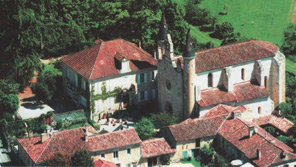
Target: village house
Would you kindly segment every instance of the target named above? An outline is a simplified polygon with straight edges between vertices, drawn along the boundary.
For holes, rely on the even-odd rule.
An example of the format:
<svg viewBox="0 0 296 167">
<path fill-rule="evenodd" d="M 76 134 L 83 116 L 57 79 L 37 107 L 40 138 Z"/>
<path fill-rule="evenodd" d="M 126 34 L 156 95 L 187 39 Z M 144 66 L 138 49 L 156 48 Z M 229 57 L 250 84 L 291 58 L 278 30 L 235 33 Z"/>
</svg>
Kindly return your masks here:
<svg viewBox="0 0 296 167">
<path fill-rule="evenodd" d="M 143 141 L 142 142 L 141 148 L 142 154 L 142 158 L 140 164 L 141 167 L 147 167 L 164 165 L 168 164 L 171 160 L 172 157 L 176 151 L 176 150 L 171 148 L 164 138 L 152 138 L 154 139 L 150 139 Z"/>
<path fill-rule="evenodd" d="M 63 82 L 65 94 L 73 100 L 78 105 L 86 109 L 86 111 L 90 111 L 90 118 L 96 120 L 103 117 L 104 114 L 108 113 L 112 113 L 116 110 L 124 109 L 127 105 L 140 106 L 156 100 L 157 96 L 157 86 L 155 80 L 157 73 L 157 61 L 148 53 L 134 44 L 122 39 L 115 39 L 117 40 L 107 41 L 97 40 L 96 45 L 92 47 L 65 57 L 61 60 L 63 64 Z"/>
<path fill-rule="evenodd" d="M 129 166 L 127 167 L 137 166 L 137 165 L 141 158 L 141 141 L 134 129 L 123 130 L 121 131 L 99 135 L 92 127 L 82 127 L 79 128 L 57 132 L 52 134 L 45 133 L 40 136 L 32 136 L 26 137 L 18 140 L 19 154 L 20 159 L 28 166 L 37 166 L 44 165 L 45 162 L 50 156 L 59 151 L 68 153 L 73 154 L 78 150 L 84 149 L 88 150 L 95 161 L 101 159 L 113 162 L 115 164 L 122 167 Z"/>
<path fill-rule="evenodd" d="M 176 149 L 176 154 L 172 157 L 172 161 L 178 161 L 190 157 L 195 157 L 199 156 L 199 151 L 202 146 L 211 144 L 217 152 L 221 154 L 230 160 L 239 159 L 252 164 L 255 166 L 274 166 L 295 165 L 296 161 L 296 155 L 293 149 L 288 146 L 271 135 L 258 125 L 256 122 L 266 122 L 266 117 L 253 118 L 251 114 L 252 110 L 244 106 L 234 107 L 220 104 L 212 109 L 201 118 L 191 119 L 190 118 L 178 124 L 162 128 L 160 132 L 165 138 L 171 146 L 171 147 Z M 291 128 L 295 125 L 283 118 L 272 115 L 274 122 L 285 122 L 281 124 L 289 126 L 275 126 L 283 131 L 287 131 L 287 127 Z"/>
</svg>

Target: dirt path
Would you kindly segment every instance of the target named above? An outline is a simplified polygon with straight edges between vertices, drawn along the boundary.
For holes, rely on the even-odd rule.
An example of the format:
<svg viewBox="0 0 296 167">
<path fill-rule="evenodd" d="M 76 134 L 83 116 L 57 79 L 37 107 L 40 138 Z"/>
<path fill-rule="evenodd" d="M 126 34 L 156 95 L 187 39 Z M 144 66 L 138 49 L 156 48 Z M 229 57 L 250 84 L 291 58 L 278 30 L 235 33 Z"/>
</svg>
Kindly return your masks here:
<svg viewBox="0 0 296 167">
<path fill-rule="evenodd" d="M 291 8 L 290 15 L 290 20 L 292 23 L 296 23 L 296 0 L 292 0 Z"/>
</svg>

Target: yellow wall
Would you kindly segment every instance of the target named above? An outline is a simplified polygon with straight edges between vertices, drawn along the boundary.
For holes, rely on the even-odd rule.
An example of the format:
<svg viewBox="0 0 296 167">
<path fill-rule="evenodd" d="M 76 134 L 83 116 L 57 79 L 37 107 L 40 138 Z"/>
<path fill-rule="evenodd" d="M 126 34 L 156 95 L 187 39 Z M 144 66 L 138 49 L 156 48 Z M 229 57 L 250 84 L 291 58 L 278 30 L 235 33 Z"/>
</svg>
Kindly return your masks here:
<svg viewBox="0 0 296 167">
<path fill-rule="evenodd" d="M 93 156 L 94 160 L 95 161 L 99 159 L 104 159 L 112 162 L 116 164 L 120 163 L 121 167 L 126 167 L 128 163 L 129 164 L 136 163 L 138 164 L 140 160 L 141 156 L 140 149 L 140 145 L 136 146 L 130 147 L 119 148 L 103 152 L 104 151 L 96 153 L 97 154 Z M 118 151 L 118 158 L 113 158 L 114 151 Z M 127 152 L 127 148 L 131 148 L 131 154 L 128 154 Z M 103 153 L 105 154 L 105 158 L 101 158 L 101 154 Z"/>
</svg>

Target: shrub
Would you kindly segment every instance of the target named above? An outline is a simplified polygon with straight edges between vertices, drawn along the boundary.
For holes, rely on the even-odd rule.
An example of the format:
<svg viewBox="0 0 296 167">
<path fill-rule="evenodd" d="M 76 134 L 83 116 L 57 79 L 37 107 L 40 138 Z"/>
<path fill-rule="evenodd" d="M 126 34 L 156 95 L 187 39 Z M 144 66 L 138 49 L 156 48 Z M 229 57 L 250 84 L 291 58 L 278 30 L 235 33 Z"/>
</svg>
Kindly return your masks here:
<svg viewBox="0 0 296 167">
<path fill-rule="evenodd" d="M 164 126 L 172 125 L 176 123 L 177 121 L 177 116 L 169 113 L 167 112 L 158 112 L 160 113 L 151 114 L 150 120 L 151 119 L 155 127 L 156 128 L 158 129 Z"/>
<path fill-rule="evenodd" d="M 101 134 L 110 133 L 106 130 L 104 129 L 100 131 L 99 134 Z"/>
<path fill-rule="evenodd" d="M 209 147 L 205 145 L 201 148 L 200 152 L 201 160 L 201 164 L 206 165 L 210 163 L 213 157 L 214 153 L 214 152 L 213 148 L 209 148 Z"/>
<path fill-rule="evenodd" d="M 63 128 L 65 128 L 66 129 L 70 127 L 72 123 L 68 120 L 66 118 L 63 122 Z"/>
<path fill-rule="evenodd" d="M 155 135 L 154 126 L 152 122 L 152 121 L 147 118 L 143 117 L 140 121 L 135 124 L 135 129 L 139 137 L 143 140 L 149 139 L 151 138 Z"/>
<path fill-rule="evenodd" d="M 46 124 L 42 124 L 40 127 L 40 131 L 41 133 L 46 132 L 47 128 L 47 125 Z"/>
<path fill-rule="evenodd" d="M 63 121 L 59 120 L 58 122 L 57 120 L 56 129 L 60 130 L 59 129 L 63 127 Z"/>
<path fill-rule="evenodd" d="M 91 159 L 91 154 L 86 150 L 77 150 L 74 155 L 71 156 L 71 162 L 72 160 L 71 165 L 74 166 L 79 166 L 90 167 L 94 167 L 94 163 L 92 157 Z"/>
<path fill-rule="evenodd" d="M 95 122 L 94 120 L 90 120 L 89 123 L 95 128 L 93 129 L 100 130 L 100 125 Z"/>
</svg>

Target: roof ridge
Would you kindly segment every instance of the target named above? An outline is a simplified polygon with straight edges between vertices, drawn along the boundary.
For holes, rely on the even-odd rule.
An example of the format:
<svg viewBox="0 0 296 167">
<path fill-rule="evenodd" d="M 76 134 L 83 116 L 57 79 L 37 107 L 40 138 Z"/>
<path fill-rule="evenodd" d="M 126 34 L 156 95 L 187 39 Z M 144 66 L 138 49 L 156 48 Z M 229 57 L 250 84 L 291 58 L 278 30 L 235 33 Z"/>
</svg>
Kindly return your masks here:
<svg viewBox="0 0 296 167">
<path fill-rule="evenodd" d="M 151 55 L 153 57 L 151 54 L 142 49 L 138 47 L 134 46 L 135 44 L 125 40 L 121 39 L 122 41 L 126 43 L 130 46 L 131 46 L 137 50 L 142 53 L 146 56 L 146 54 Z"/>
<path fill-rule="evenodd" d="M 49 144 L 52 140 L 51 136 L 48 140 L 49 140 L 46 145 L 42 152 L 40 154 L 38 158 L 37 158 L 35 163 L 38 162 L 38 161 L 43 154 L 45 150 L 49 147 Z M 54 135 L 53 133 L 52 137 Z M 41 141 L 42 143 L 42 138 Z"/>
<path fill-rule="evenodd" d="M 257 43 L 258 42 L 266 42 L 271 44 L 273 44 L 268 41 L 262 41 L 252 40 L 254 41 L 250 41 L 255 45 L 258 46 L 267 51 L 273 54 L 272 50 L 271 52 L 269 48 L 266 48 Z M 278 48 L 278 50 L 279 50 L 279 49 Z"/>
<path fill-rule="evenodd" d="M 218 49 L 231 46 L 236 45 L 247 43 L 254 41 L 258 41 L 259 40 L 250 39 L 248 40 L 235 43 L 231 43 L 226 45 L 224 45 L 212 48 L 199 51 L 195 52 L 195 54 L 196 54 L 209 51 L 214 50 L 218 50 Z"/>
<path fill-rule="evenodd" d="M 99 46 L 98 51 L 96 55 L 96 58 L 93 64 L 92 70 L 88 78 L 89 81 L 93 73 L 95 65 L 99 56 L 99 53 L 101 49 L 102 45 L 104 45 L 105 42 L 103 41 L 99 43 Z"/>
</svg>

